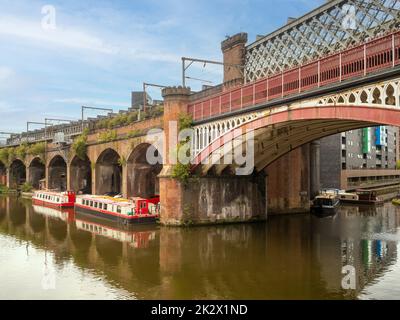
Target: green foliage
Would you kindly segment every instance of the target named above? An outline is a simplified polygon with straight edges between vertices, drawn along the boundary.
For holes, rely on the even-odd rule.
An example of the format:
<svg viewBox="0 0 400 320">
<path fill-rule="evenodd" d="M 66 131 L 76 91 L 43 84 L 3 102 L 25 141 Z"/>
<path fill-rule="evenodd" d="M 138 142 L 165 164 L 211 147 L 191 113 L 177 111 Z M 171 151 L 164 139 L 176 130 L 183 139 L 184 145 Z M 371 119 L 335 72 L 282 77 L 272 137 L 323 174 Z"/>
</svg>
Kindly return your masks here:
<svg viewBox="0 0 400 320">
<path fill-rule="evenodd" d="M 118 136 L 116 130 L 109 130 L 111 131 L 106 131 L 99 134 L 98 138 L 99 142 L 106 143 L 104 142 L 109 142 L 117 140 Z"/>
<path fill-rule="evenodd" d="M 75 153 L 81 160 L 85 160 L 86 159 L 87 145 L 87 134 L 85 131 L 84 133 L 75 139 L 72 145 L 72 149 Z"/>
<path fill-rule="evenodd" d="M 125 157 L 123 155 L 122 157 L 118 159 L 118 165 L 122 167 L 126 165 L 127 163 L 127 161 Z"/>
<path fill-rule="evenodd" d="M 43 142 L 41 143 L 39 143 L 33 144 L 28 147 L 27 154 L 34 156 L 39 156 L 43 158 L 44 158 L 45 150 L 45 143 Z"/>
<path fill-rule="evenodd" d="M 32 191 L 33 190 L 33 186 L 30 183 L 26 182 L 21 186 L 21 191 L 24 192 L 28 193 Z"/>
<path fill-rule="evenodd" d="M 23 160 L 26 156 L 28 153 L 29 148 L 27 144 L 25 143 L 24 143 L 19 146 L 15 148 L 15 155 L 19 158 Z"/>
<path fill-rule="evenodd" d="M 396 169 L 399 170 L 400 170 L 400 161 L 399 159 L 396 163 Z"/>
<path fill-rule="evenodd" d="M 164 111 L 164 107 L 162 106 L 154 106 L 156 107 L 151 107 L 146 109 L 146 111 L 141 113 L 141 120 L 142 120 L 159 117 L 159 116 L 163 115 Z"/>
<path fill-rule="evenodd" d="M 22 160 L 26 160 L 25 159 L 27 155 L 38 156 L 43 160 L 45 152 L 45 142 L 41 143 L 38 143 L 30 145 L 26 143 L 21 144 L 17 147 L 4 148 L 0 149 L 0 160 L 5 166 L 9 167 L 13 161 L 18 158 Z"/>
<path fill-rule="evenodd" d="M 99 129 L 112 129 L 118 127 L 125 126 L 133 123 L 137 121 L 138 119 L 138 114 L 137 110 L 129 113 L 122 113 L 115 116 L 114 117 L 106 118 L 99 120 L 96 124 L 96 128 Z"/>
<path fill-rule="evenodd" d="M 131 131 L 127 134 L 127 138 L 133 138 L 143 135 L 143 131 L 138 129 L 136 129 Z"/>
<path fill-rule="evenodd" d="M 192 176 L 191 169 L 191 164 L 184 164 L 179 162 L 179 156 L 178 158 L 178 162 L 173 168 L 172 173 L 172 177 L 180 181 L 184 185 L 186 185 Z M 186 113 L 180 113 L 178 120 L 178 127 L 180 131 L 191 128 L 193 125 L 193 120 L 192 116 Z M 179 143 L 177 149 L 178 156 L 181 150 L 181 148 L 191 140 L 188 137 L 186 140 Z M 191 155 L 186 155 L 189 156 Z"/>
<path fill-rule="evenodd" d="M 193 125 L 193 119 L 191 115 L 186 113 L 180 113 L 179 116 L 178 121 L 178 125 L 179 131 L 183 131 L 182 130 L 191 128 Z"/>
<path fill-rule="evenodd" d="M 112 129 L 117 128 L 122 126 L 126 126 L 138 121 L 139 113 L 138 111 L 131 111 L 133 112 L 117 114 L 116 116 L 102 119 L 96 122 L 96 129 Z M 165 112 L 163 106 L 156 106 L 158 107 L 147 108 L 146 112 L 141 112 L 140 120 L 143 120 L 160 116 Z"/>
<path fill-rule="evenodd" d="M 9 166 L 9 152 L 10 148 L 3 148 L 1 149 L 0 150 L 0 160 L 5 166 Z"/>
<path fill-rule="evenodd" d="M 172 177 L 176 179 L 182 183 L 183 185 L 187 185 L 188 182 L 191 176 L 191 169 L 190 171 L 191 166 L 189 162 L 189 164 L 183 164 L 178 162 L 176 165 L 174 165 L 172 172 Z"/>
<path fill-rule="evenodd" d="M 8 187 L 4 185 L 0 185 L 0 194 L 7 194 L 9 192 L 9 188 Z"/>
<path fill-rule="evenodd" d="M 172 177 L 176 179 L 182 183 L 183 185 L 187 185 L 187 184 L 189 180 L 192 176 L 191 169 L 191 165 L 190 163 L 186 164 L 180 162 L 179 160 L 179 156 L 182 152 L 182 148 L 190 141 L 190 139 L 186 139 L 188 140 L 179 143 L 176 151 L 173 151 L 177 153 L 177 155 L 178 163 L 174 165 L 173 169 L 172 170 Z M 186 154 L 187 157 L 190 157 L 190 154 Z M 187 153 L 190 150 L 186 150 Z"/>
</svg>

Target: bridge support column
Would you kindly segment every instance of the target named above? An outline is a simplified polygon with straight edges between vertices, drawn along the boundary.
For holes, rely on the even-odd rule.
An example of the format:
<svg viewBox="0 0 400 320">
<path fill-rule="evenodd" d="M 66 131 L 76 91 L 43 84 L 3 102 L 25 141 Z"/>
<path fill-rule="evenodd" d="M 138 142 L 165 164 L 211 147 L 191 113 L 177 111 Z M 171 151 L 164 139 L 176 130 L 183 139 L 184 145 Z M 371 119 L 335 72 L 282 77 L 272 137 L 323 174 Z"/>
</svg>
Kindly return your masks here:
<svg viewBox="0 0 400 320">
<path fill-rule="evenodd" d="M 66 183 L 66 187 L 68 191 L 71 191 L 71 166 L 68 162 L 67 164 L 66 173 L 67 178 Z"/>
<path fill-rule="evenodd" d="M 49 189 L 49 175 L 50 171 L 48 163 L 46 163 L 45 172 L 45 189 Z"/>
<path fill-rule="evenodd" d="M 9 167 L 6 170 L 6 185 L 9 189 L 11 185 L 11 171 Z"/>
<path fill-rule="evenodd" d="M 226 177 L 207 177 L 195 179 L 187 185 L 183 185 L 175 179 L 166 177 L 160 177 L 160 192 L 167 201 L 162 202 L 161 223 L 165 225 L 189 225 L 212 224 L 242 222 L 266 220 L 265 182 L 265 178 L 259 179 L 252 177 L 242 177 L 238 176 Z"/>
<path fill-rule="evenodd" d="M 310 145 L 310 199 L 312 199 L 319 194 L 320 188 L 320 147 L 321 143 L 320 140 L 316 140 L 318 141 L 313 141 Z"/>
<path fill-rule="evenodd" d="M 26 166 L 26 182 L 32 184 L 31 177 L 31 168 L 28 166 Z"/>
<path fill-rule="evenodd" d="M 309 212 L 310 208 L 310 172 L 310 148 L 309 144 L 296 149 L 269 165 L 266 170 L 268 177 L 268 214 L 281 214 L 302 213 Z"/>
<path fill-rule="evenodd" d="M 92 189 L 91 187 L 92 193 L 92 194 L 96 195 L 98 194 L 97 192 L 98 190 L 96 188 L 96 171 L 95 164 L 94 166 L 92 162 L 91 164 L 92 178 L 91 184 L 92 182 Z"/>
<path fill-rule="evenodd" d="M 175 151 L 169 149 L 174 147 L 174 143 L 170 143 L 170 141 L 175 141 L 175 150 L 177 146 L 177 136 L 178 132 L 173 132 L 173 128 L 179 119 L 179 114 L 183 113 L 187 113 L 190 92 L 190 88 L 176 87 L 170 87 L 163 89 L 162 93 L 164 100 L 164 110 L 163 125 L 164 129 L 163 158 L 163 169 L 159 175 L 160 191 L 161 213 L 161 223 L 166 224 L 170 224 L 170 221 L 180 221 L 181 219 L 183 207 L 182 190 L 181 185 L 178 180 L 172 178 L 174 162 L 172 158 L 172 153 Z"/>
<path fill-rule="evenodd" d="M 127 166 L 126 164 L 122 166 L 122 189 L 121 191 L 124 198 L 128 198 L 128 173 Z"/>
</svg>

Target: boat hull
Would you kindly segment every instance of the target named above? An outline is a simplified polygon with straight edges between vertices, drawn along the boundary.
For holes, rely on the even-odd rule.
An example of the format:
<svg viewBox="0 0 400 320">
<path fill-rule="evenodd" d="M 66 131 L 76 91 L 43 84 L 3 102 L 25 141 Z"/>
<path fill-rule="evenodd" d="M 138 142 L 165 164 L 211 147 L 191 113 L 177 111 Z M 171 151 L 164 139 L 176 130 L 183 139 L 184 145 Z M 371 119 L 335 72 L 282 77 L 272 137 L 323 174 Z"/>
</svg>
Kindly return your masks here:
<svg viewBox="0 0 400 320">
<path fill-rule="evenodd" d="M 337 214 L 338 206 L 332 207 L 326 207 L 312 206 L 311 208 L 311 212 L 316 215 L 321 216 L 329 216 Z"/>
<path fill-rule="evenodd" d="M 37 199 L 36 198 L 32 198 L 32 200 L 33 204 L 37 205 L 50 207 L 53 208 L 73 208 L 75 204 L 71 202 L 67 203 L 54 203 Z"/>
<path fill-rule="evenodd" d="M 370 205 L 383 205 L 384 203 L 384 201 L 382 200 L 375 200 L 377 201 L 371 200 L 345 200 L 341 199 L 340 202 L 345 204 L 348 203 L 346 204 Z"/>
<path fill-rule="evenodd" d="M 75 210 L 77 213 L 81 213 L 91 215 L 95 217 L 101 218 L 117 222 L 121 222 L 124 224 L 149 224 L 156 223 L 158 219 L 158 216 L 154 216 L 130 217 L 123 217 L 119 216 L 109 213 L 93 210 L 87 208 L 79 205 L 75 203 Z"/>
</svg>

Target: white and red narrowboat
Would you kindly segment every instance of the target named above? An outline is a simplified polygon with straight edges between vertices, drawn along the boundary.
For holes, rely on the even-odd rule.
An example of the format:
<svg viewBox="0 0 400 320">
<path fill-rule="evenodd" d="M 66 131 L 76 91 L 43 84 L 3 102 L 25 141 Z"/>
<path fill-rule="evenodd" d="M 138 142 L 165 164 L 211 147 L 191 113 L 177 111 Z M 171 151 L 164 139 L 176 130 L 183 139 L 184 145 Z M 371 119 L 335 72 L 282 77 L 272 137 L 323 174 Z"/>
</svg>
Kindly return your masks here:
<svg viewBox="0 0 400 320">
<path fill-rule="evenodd" d="M 150 199 L 136 198 L 129 199 L 115 198 L 106 196 L 86 195 L 77 196 L 75 206 L 76 211 L 78 212 L 91 214 L 95 216 L 113 220 L 127 224 L 134 223 L 149 223 L 156 222 L 159 216 L 159 211 L 160 205 L 158 196 Z"/>
<path fill-rule="evenodd" d="M 69 192 L 71 191 L 63 192 L 56 192 L 40 190 L 41 191 L 35 191 L 32 199 L 34 204 L 38 205 L 42 205 L 59 208 L 69 208 L 74 207 L 76 196 L 75 192 Z"/>
</svg>

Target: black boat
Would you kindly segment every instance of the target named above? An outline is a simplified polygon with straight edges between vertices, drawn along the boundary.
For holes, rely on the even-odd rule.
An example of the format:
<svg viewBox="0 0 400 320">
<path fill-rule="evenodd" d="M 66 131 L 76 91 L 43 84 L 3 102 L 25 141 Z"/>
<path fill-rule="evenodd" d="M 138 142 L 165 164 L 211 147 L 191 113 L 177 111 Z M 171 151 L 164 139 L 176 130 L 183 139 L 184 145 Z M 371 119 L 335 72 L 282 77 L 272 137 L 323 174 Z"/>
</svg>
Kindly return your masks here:
<svg viewBox="0 0 400 320">
<path fill-rule="evenodd" d="M 336 213 L 339 206 L 340 202 L 336 194 L 330 193 L 325 193 L 318 195 L 313 201 L 311 207 L 311 212 L 314 214 L 321 216 L 326 216 L 333 215 Z"/>
</svg>

